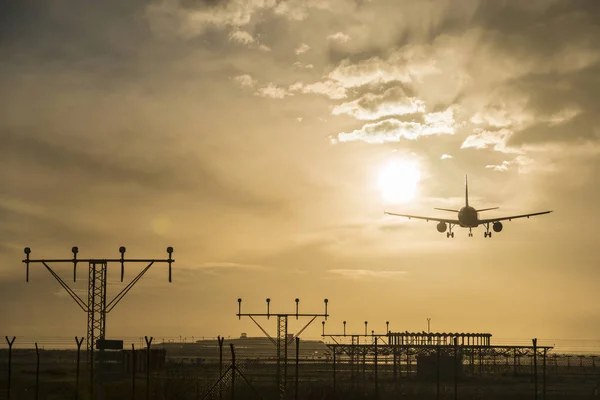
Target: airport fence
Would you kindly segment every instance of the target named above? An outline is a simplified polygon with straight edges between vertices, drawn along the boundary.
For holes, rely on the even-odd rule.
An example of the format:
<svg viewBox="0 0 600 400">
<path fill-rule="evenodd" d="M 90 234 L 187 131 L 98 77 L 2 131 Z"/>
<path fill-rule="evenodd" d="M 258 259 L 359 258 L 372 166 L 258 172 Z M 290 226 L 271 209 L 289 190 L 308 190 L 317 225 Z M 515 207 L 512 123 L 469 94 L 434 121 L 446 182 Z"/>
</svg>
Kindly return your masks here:
<svg viewBox="0 0 600 400">
<path fill-rule="evenodd" d="M 42 343 L 19 342 L 20 338 L 8 337 L 0 350 L 0 399 L 14 400 L 95 399 L 169 400 L 230 399 L 503 399 L 563 399 L 592 398 L 599 395 L 600 363 L 596 355 L 542 353 L 535 357 L 508 352 L 504 355 L 482 352 L 476 357 L 461 357 L 459 363 L 454 363 L 449 355 L 436 348 L 422 359 L 410 352 L 395 354 L 365 354 L 359 357 L 329 352 L 314 353 L 290 351 L 287 363 L 280 363 L 267 352 L 254 355 L 219 338 L 218 345 L 203 348 L 201 355 L 186 355 L 184 344 L 174 345 L 179 350 L 170 349 L 168 344 L 127 343 L 124 349 L 96 354 L 92 370 L 84 346 L 78 351 L 76 346 L 66 350 L 52 349 Z"/>
</svg>

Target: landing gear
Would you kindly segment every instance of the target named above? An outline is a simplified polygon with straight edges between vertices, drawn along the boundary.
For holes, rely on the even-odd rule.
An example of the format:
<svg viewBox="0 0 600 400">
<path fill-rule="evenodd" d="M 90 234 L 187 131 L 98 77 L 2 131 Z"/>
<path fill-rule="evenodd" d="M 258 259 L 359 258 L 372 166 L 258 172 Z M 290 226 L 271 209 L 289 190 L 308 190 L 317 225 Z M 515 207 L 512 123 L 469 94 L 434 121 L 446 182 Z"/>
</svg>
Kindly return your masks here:
<svg viewBox="0 0 600 400">
<path fill-rule="evenodd" d="M 469 228 L 469 237 L 473 237 L 472 228 Z"/>
<path fill-rule="evenodd" d="M 447 232 L 447 238 L 451 238 L 450 237 L 454 238 L 454 233 L 452 232 Z"/>
<path fill-rule="evenodd" d="M 484 232 L 484 238 L 489 238 L 487 237 L 491 238 L 492 236 L 492 232 L 490 232 L 489 227 L 489 223 L 486 223 L 485 226 L 486 228 L 486 232 Z"/>
</svg>

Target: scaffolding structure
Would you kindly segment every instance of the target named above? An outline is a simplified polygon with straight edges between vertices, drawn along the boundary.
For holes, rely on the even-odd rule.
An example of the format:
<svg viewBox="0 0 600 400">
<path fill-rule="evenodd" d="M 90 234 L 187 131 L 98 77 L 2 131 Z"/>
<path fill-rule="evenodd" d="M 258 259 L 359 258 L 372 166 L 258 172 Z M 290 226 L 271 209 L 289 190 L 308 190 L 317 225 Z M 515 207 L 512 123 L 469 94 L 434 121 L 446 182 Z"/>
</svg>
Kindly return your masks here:
<svg viewBox="0 0 600 400">
<path fill-rule="evenodd" d="M 344 330 L 342 334 L 322 333 L 323 338 L 329 338 L 327 346 L 333 355 L 333 359 L 349 365 L 352 383 L 362 364 L 363 376 L 366 362 L 380 357 L 392 361 L 394 380 L 401 375 L 401 365 L 405 366 L 406 375 L 409 376 L 412 370 L 411 365 L 420 358 L 435 357 L 444 357 L 453 357 L 462 365 L 463 359 L 471 369 L 471 373 L 475 374 L 475 365 L 481 371 L 485 365 L 491 364 L 495 365 L 496 359 L 505 359 L 507 366 L 511 358 L 515 372 L 521 357 L 531 357 L 536 364 L 538 358 L 543 360 L 543 370 L 545 376 L 547 353 L 552 350 L 553 346 L 537 346 L 537 339 L 533 339 L 533 346 L 515 345 L 496 345 L 491 343 L 491 334 L 487 333 L 403 332 L 389 332 L 389 322 L 386 322 L 386 334 L 368 333 L 366 320 L 364 334 L 350 334 L 346 332 L 346 321 L 344 321 Z"/>
<path fill-rule="evenodd" d="M 238 311 L 237 315 L 240 320 L 242 316 L 249 317 L 276 347 L 277 365 L 277 372 L 276 376 L 280 400 L 286 398 L 287 374 L 288 346 L 298 338 L 303 331 L 318 317 L 322 317 L 326 320 L 328 316 L 328 299 L 324 299 L 324 303 L 325 309 L 324 313 L 299 313 L 299 299 L 295 298 L 296 309 L 295 313 L 271 313 L 270 308 L 270 298 L 266 298 L 267 309 L 267 313 L 241 313 L 241 307 L 242 298 L 238 298 Z M 255 318 L 260 317 L 265 317 L 269 320 L 271 316 L 277 317 L 277 339 L 273 338 L 259 323 Z M 305 317 L 312 318 L 298 332 L 290 337 L 288 335 L 288 317 L 295 317 L 297 321 L 301 317 Z"/>
</svg>

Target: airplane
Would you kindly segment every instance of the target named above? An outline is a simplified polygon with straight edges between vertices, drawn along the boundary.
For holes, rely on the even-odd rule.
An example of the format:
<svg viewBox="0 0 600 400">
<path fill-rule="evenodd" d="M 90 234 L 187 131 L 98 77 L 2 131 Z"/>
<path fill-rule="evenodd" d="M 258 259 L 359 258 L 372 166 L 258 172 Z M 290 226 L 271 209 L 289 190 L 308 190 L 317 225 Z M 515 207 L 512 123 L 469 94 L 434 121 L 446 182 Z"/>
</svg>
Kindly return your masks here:
<svg viewBox="0 0 600 400">
<path fill-rule="evenodd" d="M 490 224 L 492 225 L 493 231 L 498 233 L 502 231 L 503 227 L 502 221 L 528 217 L 551 213 L 553 211 L 546 211 L 505 217 L 501 217 L 485 219 L 479 219 L 479 212 L 487 211 L 497 209 L 500 207 L 495 207 L 480 209 L 475 209 L 469 205 L 468 192 L 468 184 L 467 177 L 465 174 L 465 205 L 459 210 L 440 208 L 434 208 L 438 210 L 458 213 L 458 219 L 450 219 L 393 213 L 384 211 L 384 214 L 403 217 L 427 220 L 438 221 L 437 228 L 438 232 L 442 233 L 446 232 L 447 238 L 454 237 L 453 227 L 457 225 L 463 228 L 469 228 L 469 237 L 473 237 L 472 229 L 482 225 L 487 229 L 484 233 L 484 238 L 492 238 L 492 233 L 490 230 Z"/>
</svg>

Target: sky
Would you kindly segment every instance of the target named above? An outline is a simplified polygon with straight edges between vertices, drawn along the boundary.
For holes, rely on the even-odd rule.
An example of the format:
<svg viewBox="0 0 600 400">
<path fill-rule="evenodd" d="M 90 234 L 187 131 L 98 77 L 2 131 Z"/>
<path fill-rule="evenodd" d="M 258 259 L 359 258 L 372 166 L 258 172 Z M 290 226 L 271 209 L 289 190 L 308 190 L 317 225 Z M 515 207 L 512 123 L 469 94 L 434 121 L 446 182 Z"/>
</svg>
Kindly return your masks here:
<svg viewBox="0 0 600 400">
<path fill-rule="evenodd" d="M 0 4 L 0 334 L 23 336 L 85 336 L 86 317 L 41 265 L 33 265 L 26 284 L 22 248 L 30 246 L 33 258 L 71 258 L 71 246 L 79 246 L 81 258 L 119 258 L 118 246 L 126 246 L 130 258 L 166 258 L 166 246 L 174 246 L 173 283 L 168 283 L 166 265 L 156 264 L 107 317 L 107 336 L 213 336 L 262 335 L 250 320 L 236 318 L 238 296 L 243 298 L 243 312 L 263 312 L 269 296 L 272 312 L 293 312 L 296 297 L 303 312 L 323 313 L 323 298 L 329 298 L 327 333 L 341 333 L 344 320 L 349 332 L 363 333 L 365 319 L 376 333 L 386 330 L 423 331 L 430 317 L 432 332 L 491 332 L 494 338 L 596 338 L 600 335 L 599 262 L 596 228 L 600 219 L 600 2 L 593 0 L 460 0 L 139 0 L 102 2 L 9 0 Z M 501 207 L 484 214 L 490 217 L 553 210 L 552 214 L 509 222 L 489 240 L 478 227 L 471 239 L 465 229 L 455 229 L 454 240 L 436 231 L 435 223 L 384 216 L 383 211 L 452 217 L 432 207 L 458 208 L 464 203 L 464 174 L 469 174 L 470 203 L 477 208 Z M 109 299 L 146 265 L 129 264 L 121 284 L 118 264 L 108 267 Z M 73 287 L 85 298 L 87 276 L 84 264 Z M 56 273 L 69 282 L 73 267 L 55 264 Z M 316 339 L 322 331 L 318 321 L 305 334 Z M 406 166 L 383 179 L 389 164 Z M 300 329 L 302 321 L 293 321 L 290 330 Z M 275 334 L 274 319 L 264 323 Z"/>
</svg>

